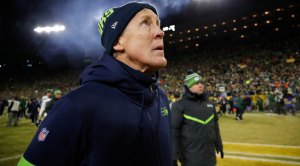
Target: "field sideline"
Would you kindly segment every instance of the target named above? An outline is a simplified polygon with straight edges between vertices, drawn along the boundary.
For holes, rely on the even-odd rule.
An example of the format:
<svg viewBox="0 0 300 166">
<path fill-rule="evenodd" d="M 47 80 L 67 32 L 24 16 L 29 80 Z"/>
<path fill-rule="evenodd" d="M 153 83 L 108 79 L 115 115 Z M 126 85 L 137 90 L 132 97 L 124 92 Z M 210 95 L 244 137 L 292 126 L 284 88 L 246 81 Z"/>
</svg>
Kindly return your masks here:
<svg viewBox="0 0 300 166">
<path fill-rule="evenodd" d="M 286 116 L 273 114 L 250 112 L 252 113 L 246 113 L 243 121 L 234 120 L 234 115 L 227 115 L 219 117 L 220 128 L 224 146 L 225 159 L 217 158 L 219 166 L 232 166 L 236 165 L 259 166 L 283 166 L 300 165 L 300 120 L 299 111 L 297 116 L 288 115 Z M 34 134 L 37 129 L 36 126 L 31 124 L 30 120 L 26 119 L 21 119 L 18 127 L 6 127 L 7 116 L 5 115 L 0 118 L 0 166 L 11 166 L 16 165 L 19 159 L 31 140 Z"/>
</svg>

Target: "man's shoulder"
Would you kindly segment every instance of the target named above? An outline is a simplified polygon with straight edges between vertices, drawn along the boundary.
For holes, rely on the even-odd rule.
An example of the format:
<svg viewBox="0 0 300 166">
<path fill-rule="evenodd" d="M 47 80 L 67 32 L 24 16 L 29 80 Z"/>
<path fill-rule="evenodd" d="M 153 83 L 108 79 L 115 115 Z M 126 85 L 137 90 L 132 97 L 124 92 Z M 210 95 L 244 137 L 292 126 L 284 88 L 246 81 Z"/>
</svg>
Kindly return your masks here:
<svg viewBox="0 0 300 166">
<path fill-rule="evenodd" d="M 90 102 L 88 103 L 95 102 L 102 102 L 106 100 L 109 100 L 116 97 L 116 93 L 118 93 L 115 88 L 111 87 L 101 83 L 96 83 L 90 82 L 92 83 L 87 83 L 80 86 L 66 94 L 64 97 L 67 98 L 73 102 Z"/>
<path fill-rule="evenodd" d="M 183 107 L 187 102 L 187 99 L 181 98 L 179 99 L 178 100 L 174 102 L 174 105 Z"/>
</svg>

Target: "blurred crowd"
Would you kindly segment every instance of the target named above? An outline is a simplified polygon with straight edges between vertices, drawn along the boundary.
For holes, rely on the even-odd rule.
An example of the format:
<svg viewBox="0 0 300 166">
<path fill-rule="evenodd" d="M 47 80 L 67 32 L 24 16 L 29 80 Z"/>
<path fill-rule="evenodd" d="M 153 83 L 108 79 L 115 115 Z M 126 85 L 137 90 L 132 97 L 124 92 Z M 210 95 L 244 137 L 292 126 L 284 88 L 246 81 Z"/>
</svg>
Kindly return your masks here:
<svg viewBox="0 0 300 166">
<path fill-rule="evenodd" d="M 268 109 L 271 97 L 273 96 L 280 95 L 285 96 L 289 94 L 293 96 L 293 102 L 299 102 L 300 82 L 300 71 L 299 38 L 294 38 L 283 42 L 270 42 L 260 43 L 250 46 L 233 46 L 229 48 L 215 51 L 205 51 L 189 56 L 183 56 L 174 57 L 174 61 L 170 61 L 166 69 L 162 71 L 161 84 L 168 94 L 171 101 L 175 101 L 183 92 L 183 80 L 189 70 L 193 70 L 198 73 L 204 78 L 205 82 L 204 82 L 208 90 L 208 94 L 215 103 L 220 103 L 221 98 L 224 96 L 230 100 L 240 95 L 243 97 L 251 96 L 252 105 L 257 106 L 257 109 Z M 258 104 L 263 105 L 259 108 Z"/>
<path fill-rule="evenodd" d="M 0 83 L 0 96 L 3 98 L 10 98 L 16 96 L 20 98 L 24 98 L 28 99 L 33 98 L 39 98 L 44 95 L 47 89 L 58 89 L 64 92 L 68 92 L 78 86 L 80 71 L 63 71 L 61 72 L 59 71 L 54 73 L 49 72 L 45 73 L 41 72 L 35 73 L 25 73 L 20 76 L 12 76 L 8 78 L 4 78 Z"/>
<path fill-rule="evenodd" d="M 22 118 L 31 119 L 32 124 L 37 124 L 35 125 L 39 126 L 40 122 L 46 117 L 48 113 L 52 108 L 56 101 L 60 99 L 62 96 L 62 92 L 59 90 L 47 89 L 46 93 L 41 98 L 37 98 L 33 97 L 29 99 L 22 97 L 15 96 L 10 98 L 6 99 L 0 97 L 0 117 L 4 115 L 3 114 L 6 107 L 7 109 L 8 119 L 6 127 L 8 127 L 12 126 L 12 122 L 13 122 L 13 126 L 18 126 L 18 121 Z"/>
<path fill-rule="evenodd" d="M 162 78 L 161 83 L 168 93 L 169 94 L 181 94 L 182 92 L 183 79 L 186 75 L 188 70 L 193 70 L 201 75 L 206 80 L 205 83 L 212 95 L 216 95 L 223 90 L 230 94 L 237 92 L 245 94 L 248 90 L 251 94 L 264 94 L 273 91 L 277 88 L 289 87 L 293 89 L 294 92 L 299 92 L 300 84 L 299 40 L 293 40 L 291 41 L 267 44 L 260 44 L 249 47 L 243 47 L 239 46 L 215 51 L 207 51 L 189 56 L 179 56 L 168 64 L 167 68 L 162 73 Z"/>
<path fill-rule="evenodd" d="M 300 81 L 300 71 L 299 38 L 296 37 L 289 40 L 278 42 L 263 42 L 252 45 L 244 46 L 239 45 L 222 49 L 200 50 L 196 53 L 192 55 L 188 55 L 172 56 L 168 61 L 168 66 L 160 72 L 160 78 L 159 82 L 161 86 L 166 92 L 171 102 L 174 102 L 183 92 L 183 80 L 189 70 L 192 70 L 200 74 L 205 79 L 204 83 L 208 89 L 208 94 L 213 101 L 221 106 L 221 100 L 225 97 L 228 103 L 238 96 L 244 97 L 251 96 L 251 104 L 255 109 L 260 110 L 270 109 L 272 103 L 280 94 L 283 102 L 285 96 L 289 95 L 292 96 L 293 103 L 299 103 Z M 64 94 L 78 86 L 80 71 L 64 71 L 61 72 L 42 74 L 37 75 L 30 73 L 21 77 L 11 77 L 2 79 L 0 86 L 0 97 L 1 103 L 8 99 L 17 98 L 28 103 L 33 99 L 41 102 L 42 98 L 45 94 L 47 89 L 54 89 L 59 90 Z"/>
</svg>

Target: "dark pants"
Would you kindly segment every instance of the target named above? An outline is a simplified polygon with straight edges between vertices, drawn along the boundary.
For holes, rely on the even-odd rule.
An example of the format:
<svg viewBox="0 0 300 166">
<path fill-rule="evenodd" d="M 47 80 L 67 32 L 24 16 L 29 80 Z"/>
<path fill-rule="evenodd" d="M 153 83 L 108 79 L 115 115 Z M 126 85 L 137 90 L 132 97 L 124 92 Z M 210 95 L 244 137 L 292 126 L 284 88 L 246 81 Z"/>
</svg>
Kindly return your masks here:
<svg viewBox="0 0 300 166">
<path fill-rule="evenodd" d="M 8 114 L 7 128 L 8 127 L 10 127 L 12 122 L 12 119 L 14 119 L 14 126 L 17 126 L 18 124 L 18 112 L 14 111 L 10 111 Z"/>
<path fill-rule="evenodd" d="M 226 112 L 226 105 L 221 105 L 220 110 L 221 108 L 222 113 L 225 114 Z"/>
<path fill-rule="evenodd" d="M 32 123 L 36 123 L 37 121 L 38 116 L 38 112 L 34 112 L 30 114 L 30 118 L 32 122 Z"/>
<path fill-rule="evenodd" d="M 284 107 L 284 113 L 286 114 L 290 111 L 294 116 L 295 114 L 295 106 L 292 104 L 286 104 Z"/>
<path fill-rule="evenodd" d="M 244 110 L 239 108 L 236 108 L 236 118 L 239 120 L 243 120 L 243 116 Z"/>
<path fill-rule="evenodd" d="M 18 117 L 22 118 L 25 117 L 25 109 L 20 109 L 20 111 L 18 113 Z"/>
<path fill-rule="evenodd" d="M 2 116 L 4 111 L 4 108 L 1 104 L 0 109 L 0 116 Z"/>
<path fill-rule="evenodd" d="M 276 110 L 277 111 L 275 112 L 279 114 L 284 113 L 283 107 L 285 106 L 281 103 L 279 103 L 277 102 L 275 108 Z"/>
</svg>

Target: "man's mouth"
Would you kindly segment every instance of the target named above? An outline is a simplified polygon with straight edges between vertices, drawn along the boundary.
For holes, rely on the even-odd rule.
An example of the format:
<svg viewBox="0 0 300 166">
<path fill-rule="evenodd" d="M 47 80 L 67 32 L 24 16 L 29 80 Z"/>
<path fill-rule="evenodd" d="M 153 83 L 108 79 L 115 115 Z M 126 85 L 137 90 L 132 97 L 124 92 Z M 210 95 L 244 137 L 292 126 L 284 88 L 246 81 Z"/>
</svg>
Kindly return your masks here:
<svg viewBox="0 0 300 166">
<path fill-rule="evenodd" d="M 164 48 L 164 46 L 162 45 L 160 45 L 156 47 L 155 46 L 154 50 L 161 50 L 161 52 Z"/>
</svg>

